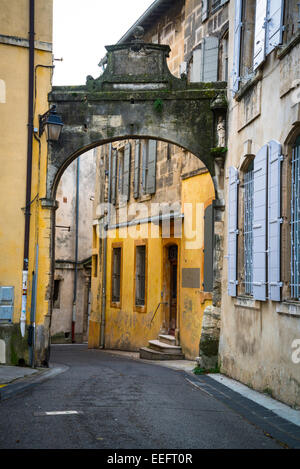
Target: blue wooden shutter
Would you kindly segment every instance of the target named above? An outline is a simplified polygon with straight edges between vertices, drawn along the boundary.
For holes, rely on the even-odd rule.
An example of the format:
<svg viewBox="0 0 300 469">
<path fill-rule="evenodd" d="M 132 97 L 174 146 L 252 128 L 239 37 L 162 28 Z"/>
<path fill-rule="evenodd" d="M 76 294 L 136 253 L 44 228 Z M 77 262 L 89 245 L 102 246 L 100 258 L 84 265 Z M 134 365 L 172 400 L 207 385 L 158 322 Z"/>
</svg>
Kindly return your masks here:
<svg viewBox="0 0 300 469">
<path fill-rule="evenodd" d="M 4 286 L 0 287 L 0 322 L 3 321 L 7 321 L 11 322 L 13 318 L 14 300 L 14 287 L 7 287 Z"/>
<path fill-rule="evenodd" d="M 238 227 L 238 186 L 239 182 L 238 175 L 238 170 L 233 167 L 229 167 L 229 190 L 228 213 L 228 295 L 234 297 L 236 296 L 237 292 L 237 249 Z"/>
<path fill-rule="evenodd" d="M 117 179 L 117 150 L 113 149 L 112 160 L 112 172 L 111 179 L 112 177 L 111 186 L 111 200 L 113 205 L 117 204 L 116 203 L 116 199 Z"/>
<path fill-rule="evenodd" d="M 135 154 L 134 173 L 134 198 L 138 198 L 139 196 L 140 173 L 140 142 L 138 139 L 135 144 Z"/>
<path fill-rule="evenodd" d="M 232 83 L 232 89 L 235 94 L 239 88 L 240 74 L 240 62 L 241 40 L 242 18 L 242 0 L 235 0 L 235 12 L 234 35 L 234 53 L 233 60 Z"/>
<path fill-rule="evenodd" d="M 268 54 L 277 46 L 282 43 L 283 24 L 284 10 L 284 0 L 268 0 L 267 11 L 267 23 L 266 46 L 266 54 Z"/>
<path fill-rule="evenodd" d="M 200 81 L 205 82 L 212 82 L 218 80 L 218 66 L 219 46 L 219 42 L 218 37 L 210 36 L 203 39 L 203 65 L 202 76 Z"/>
<path fill-rule="evenodd" d="M 130 180 L 131 160 L 131 144 L 127 143 L 124 150 L 123 174 L 123 194 L 122 194 L 125 200 L 128 201 L 130 197 Z"/>
<path fill-rule="evenodd" d="M 143 141 L 142 160 L 142 186 L 143 192 L 145 195 L 146 191 L 146 184 L 148 168 L 148 141 L 144 142 Z"/>
<path fill-rule="evenodd" d="M 253 215 L 253 295 L 256 300 L 266 300 L 266 267 L 267 235 L 266 231 L 267 225 L 267 172 L 268 146 L 264 145 L 257 154 L 254 160 L 254 174 L 253 172 L 254 188 Z"/>
<path fill-rule="evenodd" d="M 148 143 L 148 152 L 147 165 L 146 186 L 146 193 L 149 194 L 154 194 L 156 191 L 156 172 L 157 150 L 157 141 L 155 140 L 149 140 Z"/>
<path fill-rule="evenodd" d="M 202 0 L 202 22 L 204 21 L 208 18 L 208 14 L 209 10 L 208 0 Z"/>
<path fill-rule="evenodd" d="M 281 214 L 281 169 L 282 155 L 280 142 L 275 141 L 271 141 L 268 146 L 269 146 L 268 179 L 268 298 L 274 301 L 280 301 L 281 297 L 281 286 L 280 277 L 281 273 L 280 264 L 281 258 L 280 254 L 281 246 L 281 225 L 282 221 Z"/>
<path fill-rule="evenodd" d="M 267 4 L 267 0 L 257 0 L 256 3 L 255 26 L 254 49 L 253 65 L 253 69 L 256 70 L 261 63 L 265 60 L 265 52 L 266 52 L 265 48 L 266 38 L 266 26 Z"/>
</svg>

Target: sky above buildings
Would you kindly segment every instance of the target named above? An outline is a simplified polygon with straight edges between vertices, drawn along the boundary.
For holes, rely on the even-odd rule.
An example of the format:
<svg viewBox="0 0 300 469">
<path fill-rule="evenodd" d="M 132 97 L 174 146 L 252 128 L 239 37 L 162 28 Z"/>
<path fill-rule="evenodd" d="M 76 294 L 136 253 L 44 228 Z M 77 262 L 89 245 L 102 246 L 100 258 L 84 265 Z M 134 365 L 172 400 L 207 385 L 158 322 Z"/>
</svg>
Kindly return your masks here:
<svg viewBox="0 0 300 469">
<path fill-rule="evenodd" d="M 96 78 L 100 75 L 101 71 L 98 64 L 106 53 L 105 45 L 110 45 L 117 42 L 153 2 L 152 0 L 54 0 L 54 22 L 53 29 L 54 51 L 54 59 L 63 58 L 63 61 L 54 61 L 55 68 L 53 80 L 53 85 L 78 85 L 85 84 L 87 74 Z"/>
</svg>

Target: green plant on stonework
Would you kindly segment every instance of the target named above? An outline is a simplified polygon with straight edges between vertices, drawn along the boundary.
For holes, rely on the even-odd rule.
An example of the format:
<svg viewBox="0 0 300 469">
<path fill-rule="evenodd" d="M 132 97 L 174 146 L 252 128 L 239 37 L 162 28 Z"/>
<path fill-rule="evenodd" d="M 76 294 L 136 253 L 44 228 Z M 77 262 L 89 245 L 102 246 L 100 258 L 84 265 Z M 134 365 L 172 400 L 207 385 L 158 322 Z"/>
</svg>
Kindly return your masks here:
<svg viewBox="0 0 300 469">
<path fill-rule="evenodd" d="M 263 392 L 265 394 L 270 395 L 268 396 L 273 397 L 273 391 L 269 388 L 268 387 L 264 389 Z"/>
<path fill-rule="evenodd" d="M 210 154 L 218 154 L 225 153 L 229 150 L 228 149 L 227 147 L 214 147 L 216 148 L 211 148 L 210 152 L 212 153 Z"/>
<path fill-rule="evenodd" d="M 162 112 L 163 107 L 163 103 L 161 99 L 157 99 L 154 103 L 154 109 L 158 112 Z"/>
<path fill-rule="evenodd" d="M 208 374 L 213 374 L 220 373 L 220 367 L 216 364 L 215 368 L 207 369 L 202 368 L 198 366 L 193 369 L 193 373 L 197 375 Z"/>
</svg>

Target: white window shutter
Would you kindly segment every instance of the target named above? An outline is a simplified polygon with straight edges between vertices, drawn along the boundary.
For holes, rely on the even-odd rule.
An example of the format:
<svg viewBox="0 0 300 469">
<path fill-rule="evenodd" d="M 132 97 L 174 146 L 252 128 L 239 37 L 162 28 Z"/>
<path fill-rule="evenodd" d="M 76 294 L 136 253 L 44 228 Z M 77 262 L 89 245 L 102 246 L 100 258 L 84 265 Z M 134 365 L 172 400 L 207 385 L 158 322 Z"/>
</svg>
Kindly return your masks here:
<svg viewBox="0 0 300 469">
<path fill-rule="evenodd" d="M 235 0 L 235 12 L 234 35 L 234 53 L 233 60 L 232 83 L 232 89 L 235 94 L 239 88 L 240 74 L 240 61 L 241 41 L 242 19 L 242 0 Z"/>
<path fill-rule="evenodd" d="M 202 81 L 203 71 L 203 42 L 202 40 L 200 47 L 199 47 L 193 51 L 193 61 L 191 69 L 191 73 L 190 82 L 194 82 L 198 83 Z"/>
<path fill-rule="evenodd" d="M 199 81 L 207 82 L 211 82 L 218 81 L 218 65 L 219 45 L 219 41 L 217 37 L 212 36 L 208 36 L 203 39 L 203 66 L 202 79 Z"/>
<path fill-rule="evenodd" d="M 255 26 L 254 49 L 253 68 L 255 71 L 258 67 L 265 59 L 266 49 L 265 51 L 266 35 L 266 27 L 267 5 L 267 0 L 257 0 L 256 3 Z"/>
<path fill-rule="evenodd" d="M 148 154 L 146 184 L 146 193 L 149 194 L 154 194 L 156 191 L 156 172 L 157 150 L 157 141 L 155 140 L 149 140 L 148 145 Z"/>
<path fill-rule="evenodd" d="M 237 248 L 238 226 L 238 186 L 239 182 L 238 175 L 238 170 L 234 167 L 229 167 L 229 189 L 228 212 L 228 295 L 232 297 L 236 297 L 237 293 Z"/>
<path fill-rule="evenodd" d="M 268 54 L 277 46 L 282 43 L 283 24 L 284 12 L 284 0 L 268 0 L 267 11 L 267 23 L 266 46 L 266 54 Z"/>
<path fill-rule="evenodd" d="M 112 166 L 111 185 L 111 201 L 114 206 L 116 203 L 116 199 L 117 179 L 117 150 L 114 149 L 113 151 L 112 158 Z"/>
<path fill-rule="evenodd" d="M 282 155 L 281 146 L 279 142 L 273 140 L 268 144 L 269 148 L 268 177 L 268 298 L 274 301 L 280 301 L 281 297 L 281 284 L 280 279 L 281 271 L 280 266 L 281 258 L 280 254 L 281 246 L 281 225 L 282 221 L 281 214 L 281 169 Z"/>
<path fill-rule="evenodd" d="M 128 201 L 130 197 L 130 182 L 131 162 L 131 145 L 129 142 L 125 147 L 124 152 L 123 181 L 123 195 L 126 201 Z"/>
<path fill-rule="evenodd" d="M 141 145 L 139 140 L 137 140 L 135 146 L 135 154 L 134 173 L 134 198 L 138 198 L 140 194 L 140 149 Z"/>
<path fill-rule="evenodd" d="M 202 0 L 202 22 L 206 20 L 208 17 L 208 13 L 209 9 L 208 0 Z"/>
<path fill-rule="evenodd" d="M 142 188 L 144 195 L 146 192 L 146 182 L 148 167 L 148 141 L 144 141 L 143 143 L 142 152 Z"/>
<path fill-rule="evenodd" d="M 253 295 L 256 300 L 266 301 L 266 267 L 267 235 L 266 231 L 267 225 L 267 172 L 268 150 L 268 146 L 264 145 L 257 154 L 254 160 L 254 172 L 253 176 L 254 182 L 253 224 Z"/>
</svg>

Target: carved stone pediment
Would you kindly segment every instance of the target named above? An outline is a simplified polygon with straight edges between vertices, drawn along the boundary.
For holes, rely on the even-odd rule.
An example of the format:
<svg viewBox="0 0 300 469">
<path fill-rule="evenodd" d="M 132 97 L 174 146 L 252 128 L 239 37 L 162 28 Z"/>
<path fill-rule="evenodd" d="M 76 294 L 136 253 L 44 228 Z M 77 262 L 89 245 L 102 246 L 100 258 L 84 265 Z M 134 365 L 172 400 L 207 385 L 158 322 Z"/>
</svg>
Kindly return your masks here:
<svg viewBox="0 0 300 469">
<path fill-rule="evenodd" d="M 87 87 L 89 91 L 107 91 L 126 90 L 139 91 L 172 89 L 177 90 L 186 88 L 186 80 L 177 78 L 170 73 L 167 63 L 167 58 L 169 57 L 170 49 L 169 45 L 148 44 L 141 41 L 135 41 L 131 43 L 119 45 L 107 46 L 107 65 L 103 74 L 95 80 L 91 76 L 87 77 Z"/>
</svg>

